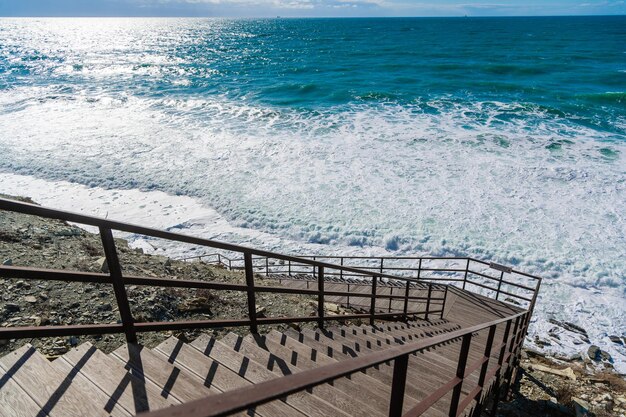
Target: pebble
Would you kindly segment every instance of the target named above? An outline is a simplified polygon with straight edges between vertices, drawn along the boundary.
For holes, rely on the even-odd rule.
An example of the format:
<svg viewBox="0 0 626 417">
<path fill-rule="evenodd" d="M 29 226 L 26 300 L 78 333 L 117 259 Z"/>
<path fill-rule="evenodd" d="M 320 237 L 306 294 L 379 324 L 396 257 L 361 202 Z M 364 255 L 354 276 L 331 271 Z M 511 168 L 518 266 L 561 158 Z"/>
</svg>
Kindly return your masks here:
<svg viewBox="0 0 626 417">
<path fill-rule="evenodd" d="M 7 266 L 12 266 L 13 264 L 12 258 L 11 260 L 10 258 L 5 260 L 4 260 L 2 264 L 2 265 Z"/>
<path fill-rule="evenodd" d="M 24 297 L 24 301 L 31 304 L 36 304 L 37 302 L 37 298 L 34 296 L 31 295 L 29 296 Z"/>
</svg>

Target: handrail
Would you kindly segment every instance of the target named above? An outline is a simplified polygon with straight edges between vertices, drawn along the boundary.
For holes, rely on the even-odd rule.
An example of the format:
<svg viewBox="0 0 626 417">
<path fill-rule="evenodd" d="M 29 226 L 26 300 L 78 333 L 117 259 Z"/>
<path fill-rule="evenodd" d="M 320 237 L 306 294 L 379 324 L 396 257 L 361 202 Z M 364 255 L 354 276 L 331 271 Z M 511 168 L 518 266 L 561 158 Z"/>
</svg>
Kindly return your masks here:
<svg viewBox="0 0 626 417">
<path fill-rule="evenodd" d="M 376 284 L 383 278 L 406 282 L 407 289 L 414 283 L 414 279 L 312 260 L 170 232 L 74 213 L 42 207 L 37 205 L 0 198 L 0 210 L 4 210 L 98 227 L 109 270 L 108 274 L 83 273 L 75 271 L 23 268 L 4 265 L 0 266 L 0 278 L 13 278 L 84 282 L 100 282 L 112 285 L 121 319 L 121 326 L 84 325 L 64 326 L 19 327 L 0 328 L 0 339 L 23 338 L 76 334 L 125 333 L 127 342 L 137 343 L 137 332 L 202 328 L 249 326 L 252 333 L 257 333 L 259 324 L 289 323 L 317 321 L 321 328 L 326 321 L 368 317 L 372 325 L 376 319 L 405 318 L 421 315 L 439 314 L 443 317 L 444 312 L 438 303 L 427 302 L 427 310 L 407 311 L 408 301 L 416 299 L 407 292 L 404 296 L 376 293 Z M 245 285 L 179 279 L 125 276 L 122 271 L 112 230 L 121 231 L 224 250 L 240 252 L 244 257 L 244 267 Z M 135 323 L 127 297 L 125 285 L 139 285 L 186 288 L 200 288 L 241 291 L 247 293 L 248 318 L 229 320 L 193 320 L 187 321 Z M 372 294 L 360 294 L 356 296 L 371 299 L 369 314 L 327 316 L 324 310 L 324 297 L 330 295 L 349 296 L 357 294 L 339 291 L 326 291 L 324 287 L 324 269 L 356 274 L 371 279 Z M 306 264 L 313 268 L 313 276 L 317 273 L 318 289 L 314 291 L 296 290 L 283 287 L 259 286 L 255 284 L 253 255 L 276 258 L 293 263 Z M 317 297 L 318 316 L 267 318 L 256 318 L 256 292 L 306 294 Z M 391 309 L 391 299 L 404 299 L 405 311 L 394 313 Z M 429 297 L 433 290 L 444 294 L 443 305 L 448 289 L 443 285 L 427 283 Z M 389 299 L 389 312 L 382 312 L 375 301 Z"/>
<path fill-rule="evenodd" d="M 477 325 L 438 336 L 426 338 L 419 341 L 392 347 L 376 352 L 288 375 L 276 380 L 271 380 L 193 401 L 177 406 L 139 414 L 143 417 L 172 417 L 177 416 L 200 417 L 212 417 L 225 416 L 244 411 L 261 405 L 314 387 L 390 361 L 395 361 L 391 398 L 404 398 L 393 391 L 397 388 L 396 373 L 406 375 L 408 360 L 400 360 L 413 354 L 462 337 L 463 343 L 460 356 L 467 359 L 472 334 L 490 328 L 489 353 L 493 342 L 493 334 L 497 325 L 508 322 L 507 328 L 515 319 L 516 327 L 510 344 L 508 360 L 515 356 L 521 343 L 520 335 L 528 324 L 528 312 L 524 311 L 508 317 Z M 450 391 L 455 389 L 455 395 L 452 402 L 451 415 L 457 416 L 464 410 L 459 407 L 460 387 L 466 376 L 465 364 L 458 374 L 442 387 L 448 388 L 436 393 L 435 398 L 428 397 L 422 402 L 434 403 Z M 419 415 L 428 408 L 419 403 L 405 415 Z M 484 365 L 488 360 L 481 364 L 482 369 L 481 376 L 483 386 L 487 369 Z M 472 392 L 474 398 L 483 390 L 481 385 L 479 392 Z M 507 333 L 505 335 L 503 343 L 509 342 Z M 402 406 L 393 409 L 398 409 L 401 416 Z M 404 369 L 397 369 L 399 362 Z M 462 401 L 461 405 L 470 402 Z"/>
<path fill-rule="evenodd" d="M 388 256 L 374 257 L 364 256 L 306 255 L 299 258 L 311 259 L 315 261 L 324 260 L 339 260 L 341 266 L 345 266 L 347 261 L 371 261 L 379 266 L 366 265 L 352 266 L 367 271 L 382 274 L 386 272 L 397 273 L 415 273 L 417 278 L 410 277 L 419 281 L 430 282 L 461 283 L 464 290 L 468 284 L 494 292 L 493 296 L 497 301 L 502 294 L 508 296 L 510 301 L 515 299 L 519 302 L 528 302 L 532 310 L 541 282 L 540 277 L 522 272 L 506 266 L 469 257 L 450 257 L 406 256 L 392 257 Z M 256 256 L 252 261 L 261 261 L 261 265 L 255 263 L 254 270 L 267 276 L 274 275 L 285 275 L 290 276 L 302 274 L 315 276 L 315 271 L 306 270 L 306 265 L 294 264 L 290 261 L 285 265 L 270 264 L 269 259 L 263 256 Z M 232 270 L 241 269 L 237 265 L 244 260 L 240 258 L 232 258 L 220 253 L 212 253 L 178 258 L 183 261 L 197 260 L 213 264 L 217 264 Z M 423 266 L 423 262 L 447 260 L 465 263 L 464 267 L 446 267 L 442 268 Z M 419 261 L 418 267 L 400 267 L 390 266 L 383 261 L 402 261 L 405 260 Z M 477 271 L 472 265 L 472 261 L 500 272 L 498 277 Z M 342 279 L 356 275 L 341 270 L 327 273 L 328 276 L 337 276 Z M 510 276 L 515 276 L 519 279 L 528 279 L 533 281 L 524 285 L 506 278 Z M 453 276 L 425 276 L 422 272 L 457 274 Z M 522 295 L 511 291 L 507 291 L 503 286 L 508 286 L 528 292 Z M 497 287 L 490 286 L 483 280 L 497 281 Z M 484 282 L 476 281 L 476 276 Z"/>
<path fill-rule="evenodd" d="M 247 253 L 264 257 L 323 267 L 351 272 L 361 275 L 412 281 L 408 278 L 388 274 L 374 273 L 356 268 L 348 267 L 290 255 L 286 255 L 269 251 L 202 238 L 116 221 L 65 211 L 47 208 L 33 204 L 0 198 L 0 210 L 10 211 L 35 216 L 72 222 L 111 230 L 115 230 L 130 233 L 203 246 L 234 252 Z"/>
</svg>

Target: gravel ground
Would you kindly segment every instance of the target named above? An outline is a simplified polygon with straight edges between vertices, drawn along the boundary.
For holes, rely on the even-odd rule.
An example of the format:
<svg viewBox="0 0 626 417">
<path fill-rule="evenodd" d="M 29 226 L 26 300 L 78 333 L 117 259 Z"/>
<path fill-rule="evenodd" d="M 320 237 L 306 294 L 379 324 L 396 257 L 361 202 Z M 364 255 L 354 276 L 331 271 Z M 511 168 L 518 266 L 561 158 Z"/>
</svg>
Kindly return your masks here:
<svg viewBox="0 0 626 417">
<path fill-rule="evenodd" d="M 119 323 L 120 317 L 112 287 L 107 284 L 73 283 L 34 280 L 0 279 L 0 327 L 109 323 Z M 94 272 L 106 271 L 100 236 L 64 222 L 8 212 L 0 211 L 0 262 L 6 265 Z M 164 288 L 141 286 L 126 286 L 134 318 L 138 322 L 207 319 L 237 319 L 247 317 L 247 303 L 245 293 L 233 291 L 223 291 Z M 124 275 L 194 279 L 215 282 L 246 283 L 242 272 L 231 272 L 216 266 L 172 260 L 166 257 L 143 254 L 141 250 L 131 249 L 124 239 L 115 239 Z M 63 354 L 73 346 L 88 340 L 105 352 L 113 351 L 125 341 L 122 335 L 98 335 L 92 336 L 12 340 L 0 340 L 0 356 L 26 343 L 31 343 L 50 358 Z M 315 298 L 294 295 L 261 293 L 257 295 L 257 306 L 264 316 L 309 316 L 315 314 Z M 153 332 L 139 334 L 139 342 L 151 348 L 173 334 L 184 339 L 193 340 L 201 331 Z M 210 334 L 220 335 L 232 331 L 247 335 L 248 327 L 205 331 Z M 276 285 L 276 281 L 257 276 L 254 281 L 260 285 Z M 261 326 L 260 331 L 267 331 L 270 327 L 282 330 L 285 325 Z"/>
</svg>

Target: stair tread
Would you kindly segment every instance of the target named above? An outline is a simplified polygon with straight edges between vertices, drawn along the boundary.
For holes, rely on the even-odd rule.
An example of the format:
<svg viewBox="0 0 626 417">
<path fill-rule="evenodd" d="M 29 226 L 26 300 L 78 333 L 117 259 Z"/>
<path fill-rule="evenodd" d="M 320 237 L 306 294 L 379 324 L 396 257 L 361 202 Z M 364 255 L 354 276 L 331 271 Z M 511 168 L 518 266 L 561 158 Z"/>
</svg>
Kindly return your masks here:
<svg viewBox="0 0 626 417">
<path fill-rule="evenodd" d="M 173 337 L 171 337 L 152 350 L 154 352 L 160 354 L 170 363 L 178 365 L 186 372 L 202 380 L 205 386 L 215 388 L 224 392 L 251 385 L 252 383 L 221 363 L 205 355 L 195 348 Z M 282 416 L 286 417 L 291 416 L 301 416 L 303 415 L 289 405 L 280 401 L 273 401 L 257 407 L 256 411 L 261 414 L 267 417 Z"/>
<path fill-rule="evenodd" d="M 116 359 L 128 369 L 132 369 L 137 372 L 144 375 L 149 380 L 162 389 L 161 394 L 166 398 L 170 395 L 182 402 L 189 401 L 211 395 L 220 393 L 220 390 L 203 385 L 201 380 L 192 377 L 173 364 L 168 363 L 164 357 L 142 346 L 133 344 L 125 344 L 109 355 Z"/>
<path fill-rule="evenodd" d="M 211 357 L 228 367 L 238 372 L 242 376 L 254 383 L 263 382 L 277 378 L 278 376 L 260 365 L 221 342 L 206 335 L 203 335 L 190 344 L 206 355 Z M 348 415 L 335 407 L 314 397 L 307 392 L 298 392 L 287 397 L 286 402 L 306 415 L 323 417 L 329 415 L 346 416 Z"/>
<path fill-rule="evenodd" d="M 77 368 L 77 364 L 83 363 L 78 371 L 104 392 L 110 396 L 110 402 L 114 404 L 119 403 L 124 409 L 133 413 L 164 408 L 181 402 L 171 397 L 164 398 L 159 387 L 142 377 L 130 373 L 116 360 L 108 356 L 88 343 L 84 343 L 57 359 L 58 366 L 63 366 L 67 369 Z"/>
<path fill-rule="evenodd" d="M 242 337 L 232 333 L 230 333 L 220 340 L 241 353 L 280 376 L 301 372 L 303 370 L 291 362 L 291 357 L 284 358 L 279 352 L 273 352 L 260 347 L 252 336 Z M 357 414 L 361 415 L 365 414 L 383 416 L 383 412 L 373 408 L 367 403 L 356 401 L 353 395 L 349 395 L 335 387 L 328 384 L 322 384 L 312 389 L 312 394 L 321 400 L 330 404 L 351 415 Z M 351 383 L 353 392 L 360 387 Z"/>
<path fill-rule="evenodd" d="M 52 417 L 59 416 L 81 416 L 85 415 L 96 416 L 126 416 L 131 415 L 123 410 L 116 409 L 107 411 L 105 407 L 109 398 L 75 372 L 64 372 L 58 369 L 30 345 L 26 345 L 0 359 L 0 367 L 5 372 L 11 373 L 11 379 L 21 387 L 37 405 L 43 414 L 47 414 Z"/>
</svg>

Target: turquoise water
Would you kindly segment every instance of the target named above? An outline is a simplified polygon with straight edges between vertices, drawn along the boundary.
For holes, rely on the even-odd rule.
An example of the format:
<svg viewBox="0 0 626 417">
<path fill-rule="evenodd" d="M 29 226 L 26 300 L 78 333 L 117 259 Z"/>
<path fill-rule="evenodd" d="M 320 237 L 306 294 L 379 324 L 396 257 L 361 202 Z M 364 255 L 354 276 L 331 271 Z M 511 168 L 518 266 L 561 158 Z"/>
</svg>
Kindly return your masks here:
<svg viewBox="0 0 626 417">
<path fill-rule="evenodd" d="M 96 41 L 109 36 L 113 38 L 110 47 L 94 62 L 94 50 L 85 50 L 79 31 L 90 28 L 75 27 L 65 48 L 45 39 L 27 39 L 32 33 L 20 33 L 20 22 L 6 22 L 2 25 L 0 53 L 0 84 L 3 89 L 21 86 L 56 86 L 59 94 L 93 91 L 123 92 L 140 97 L 219 96 L 266 106 L 286 107 L 308 111 L 336 106 L 385 104 L 416 105 L 423 111 L 437 111 L 423 102 L 444 98 L 454 103 L 483 101 L 520 102 L 558 117 L 619 135 L 624 135 L 624 111 L 626 107 L 626 17 L 535 17 L 530 18 L 326 19 L 216 20 L 180 20 L 160 24 L 154 21 L 143 21 L 139 28 L 128 21 L 104 26 Z M 128 64 L 128 72 L 114 73 L 103 82 L 87 86 L 91 80 L 90 65 L 116 64 Z M 157 54 L 164 61 L 144 62 L 143 58 Z M 123 36 L 124 47 L 116 48 L 117 36 Z M 57 71 L 71 65 L 71 71 Z M 503 118 L 515 118 L 514 113 Z"/>
<path fill-rule="evenodd" d="M 599 344 L 603 332 L 624 333 L 626 285 L 626 17 L 547 17 L 539 18 L 295 19 L 0 19 L 0 173 L 11 173 L 108 189 L 153 190 L 191 197 L 214 210 L 236 229 L 207 228 L 210 237 L 295 253 L 411 254 L 468 255 L 508 264 L 546 277 L 540 308 L 546 316 L 591 324 Z M 62 200 L 70 188 L 50 182 L 46 193 Z M 192 230 L 201 220 L 190 219 L 173 227 Z"/>
</svg>

